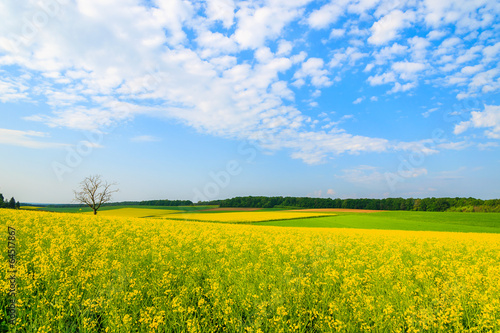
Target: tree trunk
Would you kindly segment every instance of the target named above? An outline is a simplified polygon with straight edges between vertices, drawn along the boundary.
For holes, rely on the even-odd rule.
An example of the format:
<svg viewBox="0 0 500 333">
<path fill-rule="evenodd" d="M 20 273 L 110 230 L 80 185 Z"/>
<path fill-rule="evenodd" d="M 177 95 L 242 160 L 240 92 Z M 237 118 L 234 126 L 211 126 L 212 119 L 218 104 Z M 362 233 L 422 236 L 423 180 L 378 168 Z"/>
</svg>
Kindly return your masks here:
<svg viewBox="0 0 500 333">
<path fill-rule="evenodd" d="M 94 213 L 95 216 L 97 214 L 97 210 L 95 209 L 93 209 Z"/>
</svg>

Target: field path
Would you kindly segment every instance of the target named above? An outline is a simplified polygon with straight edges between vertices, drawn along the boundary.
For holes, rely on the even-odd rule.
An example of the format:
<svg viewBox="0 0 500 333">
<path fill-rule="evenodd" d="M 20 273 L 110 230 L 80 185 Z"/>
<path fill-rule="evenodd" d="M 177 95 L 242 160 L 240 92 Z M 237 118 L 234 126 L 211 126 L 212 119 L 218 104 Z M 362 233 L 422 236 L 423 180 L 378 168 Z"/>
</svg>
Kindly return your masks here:
<svg viewBox="0 0 500 333">
<path fill-rule="evenodd" d="M 343 212 L 362 213 L 371 213 L 386 212 L 383 210 L 377 210 L 357 209 L 351 209 L 331 208 L 321 208 L 317 209 L 306 209 L 292 210 L 290 211 L 305 212 Z"/>
<path fill-rule="evenodd" d="M 237 208 L 224 207 L 220 208 L 213 208 L 202 210 L 200 210 L 200 212 L 213 211 L 255 211 L 263 209 L 261 208 Z"/>
</svg>

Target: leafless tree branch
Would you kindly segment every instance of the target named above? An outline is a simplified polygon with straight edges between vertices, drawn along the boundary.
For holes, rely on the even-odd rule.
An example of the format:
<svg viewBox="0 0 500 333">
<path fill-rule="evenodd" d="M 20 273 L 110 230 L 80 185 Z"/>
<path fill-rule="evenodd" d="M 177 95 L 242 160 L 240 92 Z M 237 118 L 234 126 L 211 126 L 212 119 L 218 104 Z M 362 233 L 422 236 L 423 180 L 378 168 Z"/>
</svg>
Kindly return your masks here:
<svg viewBox="0 0 500 333">
<path fill-rule="evenodd" d="M 92 175 L 85 178 L 80 184 L 80 191 L 74 191 L 75 197 L 75 201 L 85 204 L 93 209 L 94 215 L 96 215 L 99 208 L 105 203 L 111 201 L 112 195 L 113 193 L 118 192 L 118 189 L 113 189 L 112 187 L 116 186 L 116 183 L 109 183 L 102 180 L 100 175 Z"/>
</svg>

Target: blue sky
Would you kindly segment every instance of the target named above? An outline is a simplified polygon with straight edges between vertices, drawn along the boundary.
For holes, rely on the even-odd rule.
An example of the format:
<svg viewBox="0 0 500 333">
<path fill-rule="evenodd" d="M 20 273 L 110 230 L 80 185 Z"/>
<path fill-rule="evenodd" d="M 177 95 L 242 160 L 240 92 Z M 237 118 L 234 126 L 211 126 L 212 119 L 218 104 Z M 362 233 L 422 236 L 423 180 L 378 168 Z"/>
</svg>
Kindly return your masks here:
<svg viewBox="0 0 500 333">
<path fill-rule="evenodd" d="M 205 200 L 248 195 L 279 195 L 352 198 L 471 196 L 482 198 L 500 198 L 500 22 L 498 1 L 397 1 L 358 0 L 324 1 L 290 0 L 250 1 L 216 0 L 196 2 L 173 0 L 144 1 L 132 0 L 29 0 L 0 2 L 0 193 L 24 202 L 67 203 L 73 199 L 73 191 L 85 176 L 97 174 L 120 185 L 114 200 L 180 199 Z"/>
</svg>

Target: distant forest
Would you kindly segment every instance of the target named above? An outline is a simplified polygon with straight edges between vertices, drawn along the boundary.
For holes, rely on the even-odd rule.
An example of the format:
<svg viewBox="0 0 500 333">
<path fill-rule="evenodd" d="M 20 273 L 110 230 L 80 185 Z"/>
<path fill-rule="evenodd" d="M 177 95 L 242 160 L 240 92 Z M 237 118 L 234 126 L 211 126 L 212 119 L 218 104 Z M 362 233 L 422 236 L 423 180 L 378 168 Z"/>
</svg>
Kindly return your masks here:
<svg viewBox="0 0 500 333">
<path fill-rule="evenodd" d="M 103 204 L 102 207 L 109 206 L 128 206 L 133 205 L 156 206 L 194 206 L 193 202 L 189 200 L 168 200 L 160 200 L 138 201 L 134 201 L 112 202 Z M 48 207 L 68 208 L 75 207 L 84 207 L 87 205 L 79 204 L 50 204 L 48 205 L 43 205 L 41 206 Z"/>
<path fill-rule="evenodd" d="M 222 207 L 274 208 L 333 208 L 356 209 L 383 210 L 443 211 L 466 212 L 500 212 L 500 199 L 486 200 L 471 198 L 426 198 L 422 199 L 406 198 L 364 199 L 341 199 L 321 198 L 299 197 L 280 197 L 248 196 L 246 197 L 234 197 L 236 198 L 201 203 L 204 204 L 216 204 Z"/>
<path fill-rule="evenodd" d="M 362 199 L 341 199 L 321 198 L 299 197 L 276 197 L 254 196 L 247 196 L 228 199 L 194 203 L 189 200 L 167 200 L 131 201 L 108 203 L 102 206 L 134 205 L 153 206 L 184 206 L 219 205 L 220 207 L 235 208 L 298 208 L 334 208 L 355 209 L 388 210 L 427 211 L 476 212 L 500 212 L 500 199 L 484 200 L 472 198 L 426 198 L 422 199 L 406 198 Z M 61 205 L 49 205 L 46 207 L 80 207 L 83 205 L 77 204 L 65 204 Z M 12 205 L 12 198 L 9 205 Z"/>
</svg>

